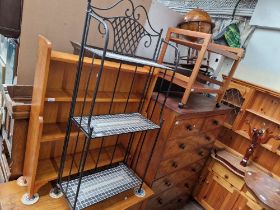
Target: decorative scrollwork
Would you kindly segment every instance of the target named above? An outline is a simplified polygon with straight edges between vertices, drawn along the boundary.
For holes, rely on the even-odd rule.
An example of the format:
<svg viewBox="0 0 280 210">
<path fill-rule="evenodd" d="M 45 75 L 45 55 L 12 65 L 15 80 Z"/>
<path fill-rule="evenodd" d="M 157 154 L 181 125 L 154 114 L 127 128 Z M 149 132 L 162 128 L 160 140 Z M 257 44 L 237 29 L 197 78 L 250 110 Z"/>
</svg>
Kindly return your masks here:
<svg viewBox="0 0 280 210">
<path fill-rule="evenodd" d="M 101 8 L 91 5 L 91 12 L 97 16 L 101 18 L 107 23 L 111 25 L 112 31 L 111 36 L 111 40 L 113 40 L 113 45 L 112 50 L 117 53 L 134 56 L 136 52 L 138 46 L 140 42 L 143 43 L 144 47 L 147 48 L 151 47 L 154 37 L 159 42 L 161 35 L 161 31 L 157 32 L 151 25 L 146 9 L 142 5 L 134 6 L 133 0 L 120 0 L 112 5 L 106 8 Z M 124 11 L 124 13 L 118 16 L 113 16 L 109 17 L 104 15 L 102 15 L 102 11 L 114 10 L 117 6 L 121 6 L 122 2 L 127 7 Z M 103 28 L 99 22 L 98 26 L 98 30 L 101 35 L 105 35 Z M 143 22 L 147 20 L 146 28 L 141 24 L 141 19 L 143 13 Z M 141 42 L 144 37 L 146 40 Z M 158 44 L 155 46 L 158 47 Z M 157 51 L 157 49 L 154 50 Z"/>
</svg>

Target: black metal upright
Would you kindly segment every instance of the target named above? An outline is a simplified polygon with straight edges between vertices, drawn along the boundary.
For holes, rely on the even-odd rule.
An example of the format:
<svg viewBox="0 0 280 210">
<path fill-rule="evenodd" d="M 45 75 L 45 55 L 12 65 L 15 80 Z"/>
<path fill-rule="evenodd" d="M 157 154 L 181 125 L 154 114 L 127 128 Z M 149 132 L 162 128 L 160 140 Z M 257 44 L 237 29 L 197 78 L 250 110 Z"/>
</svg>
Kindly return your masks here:
<svg viewBox="0 0 280 210">
<path fill-rule="evenodd" d="M 88 3 L 82 39 L 81 44 L 76 44 L 80 49 L 80 53 L 72 99 L 61 160 L 57 183 L 58 188 L 62 191 L 72 209 L 83 209 L 118 194 L 130 189 L 136 189 L 135 192 L 138 196 L 144 195 L 143 186 L 151 159 L 164 121 L 162 116 L 165 103 L 169 94 L 174 76 L 178 65 L 179 55 L 178 49 L 174 46 L 164 42 L 162 38 L 162 30 L 159 32 L 153 29 L 148 18 L 147 12 L 144 7 L 140 5 L 135 7 L 132 0 L 119 0 L 114 4 L 107 8 L 98 8 L 92 5 L 90 0 L 88 0 Z M 95 115 L 94 112 L 99 90 L 100 83 L 104 67 L 105 60 L 109 60 L 118 64 L 117 76 L 115 81 L 112 81 L 114 89 L 112 92 L 108 113 L 103 115 Z M 151 88 L 153 75 L 159 68 L 165 77 L 167 71 L 171 71 L 172 75 L 168 90 L 164 92 L 164 98 L 157 122 L 152 121 L 157 101 L 161 92 L 162 82 L 155 97 L 155 103 L 149 103 L 147 110 L 144 110 L 144 104 L 147 100 L 148 92 Z M 123 64 L 129 64 L 135 66 L 129 90 L 123 112 L 117 114 L 112 112 L 112 108 Z M 143 87 L 137 113 L 128 113 L 129 102 L 131 95 L 132 89 L 135 84 L 135 78 L 139 70 L 143 66 L 147 67 L 147 73 Z M 162 64 L 156 62 L 162 44 L 167 44 L 174 48 L 177 57 L 174 69 L 169 68 Z M 75 110 L 79 93 L 81 75 L 83 71 L 85 55 L 91 55 L 91 63 L 83 97 L 81 108 L 79 114 L 75 114 Z M 143 144 L 147 141 L 149 132 L 156 132 L 154 141 L 151 141 L 151 149 L 142 175 L 137 175 L 132 166 L 137 167 L 140 155 L 143 151 Z M 117 135 L 116 142 L 114 146 L 109 164 L 99 168 L 100 155 L 107 137 Z M 96 161 L 92 166 L 90 170 L 85 171 L 85 166 L 91 142 L 98 138 L 102 141 L 98 150 Z M 128 143 L 123 160 L 113 164 L 114 157 L 119 140 L 123 134 L 129 134 Z M 88 43 L 91 25 L 95 25 L 103 37 L 103 46 L 100 48 L 94 47 Z M 147 48 L 153 48 L 152 60 L 136 56 L 137 49 L 141 43 Z M 124 4 L 128 7 L 122 15 L 111 17 L 106 17 L 101 14 L 120 5 Z M 73 127 L 78 128 L 78 133 L 73 144 L 72 153 L 70 164 L 70 169 L 65 167 L 67 157 L 69 156 L 69 144 Z M 128 161 L 132 146 L 134 142 L 136 132 L 141 132 L 141 137 L 138 143 L 138 153 L 133 157 L 135 161 Z M 93 92 L 89 92 L 89 87 L 92 83 L 95 61 L 99 59 L 98 69 Z M 73 168 L 79 142 L 83 142 L 77 171 Z M 140 22 L 140 10 L 143 12 L 147 19 L 145 28 Z M 90 105 L 88 113 L 84 110 L 87 105 Z M 110 36 L 113 43 L 109 48 L 109 40 Z M 148 116 L 144 116 L 140 113 L 146 113 L 150 110 Z M 91 102 L 87 101 L 90 93 Z M 153 47 L 152 42 L 155 43 Z M 84 136 L 83 140 L 80 139 Z"/>
</svg>

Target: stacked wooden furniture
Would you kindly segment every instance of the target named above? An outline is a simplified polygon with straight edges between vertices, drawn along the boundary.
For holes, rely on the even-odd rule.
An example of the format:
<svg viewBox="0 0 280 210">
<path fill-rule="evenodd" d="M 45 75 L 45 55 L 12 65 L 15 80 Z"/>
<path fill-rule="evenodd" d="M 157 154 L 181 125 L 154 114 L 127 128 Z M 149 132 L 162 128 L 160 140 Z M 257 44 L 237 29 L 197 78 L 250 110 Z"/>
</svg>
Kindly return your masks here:
<svg viewBox="0 0 280 210">
<path fill-rule="evenodd" d="M 176 74 L 174 81 L 174 83 L 181 87 L 185 88 L 185 91 L 181 101 L 181 108 L 186 104 L 191 93 L 198 93 L 217 94 L 217 99 L 216 99 L 218 107 L 238 66 L 243 55 L 243 49 L 229 47 L 216 44 L 210 42 L 211 35 L 198 32 L 189 31 L 181 29 L 175 28 L 169 28 L 165 40 L 167 42 L 175 43 L 178 45 L 185 47 L 185 49 L 193 49 L 197 51 L 197 55 L 194 66 L 189 76 L 185 76 L 180 74 Z M 228 76 L 222 81 L 219 81 L 213 78 L 210 78 L 204 75 L 199 73 L 202 64 L 206 53 L 214 53 L 222 56 L 221 63 L 217 71 L 221 71 L 226 72 Z M 167 49 L 167 45 L 164 45 L 159 58 L 159 61 L 162 62 Z M 194 41 L 192 37 L 197 37 Z M 161 78 L 164 74 L 160 74 Z"/>
<path fill-rule="evenodd" d="M 237 175 L 222 164 L 217 161 L 213 159 L 208 166 L 207 170 L 205 172 L 204 176 L 200 180 L 197 191 L 194 194 L 195 199 L 206 209 L 219 209 L 236 210 L 234 209 L 243 210 L 254 210 L 271 209 L 267 207 L 263 207 L 262 203 L 258 200 L 248 187 L 247 187 L 243 178 Z M 236 157 L 243 159 L 240 155 Z M 239 164 L 239 162 L 236 163 Z"/>
<path fill-rule="evenodd" d="M 3 103 L 2 112 L 3 119 L 2 120 L 2 135 L 4 143 L 6 150 L 6 157 L 9 166 L 10 174 L 9 180 L 13 180 L 16 179 L 23 174 L 23 167 L 27 134 L 31 104 L 32 86 L 4 85 L 3 85 L 2 96 Z"/>
<path fill-rule="evenodd" d="M 276 135 L 280 135 L 280 93 L 275 91 L 240 80 L 234 78 L 227 91 L 226 97 L 224 97 L 223 102 L 224 103 L 238 109 L 239 111 L 235 115 L 231 117 L 233 120 L 226 122 L 224 132 L 228 133 L 232 132 L 234 136 L 234 139 L 241 139 L 239 140 L 235 140 L 241 143 L 239 146 L 235 145 L 235 141 L 227 141 L 226 138 L 221 140 L 225 143 L 231 146 L 239 152 L 243 154 L 248 147 L 249 143 L 248 126 L 247 122 L 250 122 L 252 128 L 269 128 Z M 259 149 L 258 151 L 266 151 L 262 152 L 258 155 L 260 160 L 262 155 L 266 155 L 274 153 L 280 155 L 279 145 L 280 147 L 280 141 L 274 139 L 270 139 L 268 143 L 261 146 L 265 149 Z M 230 94 L 234 91 L 236 94 L 232 95 Z M 268 149 L 270 152 L 263 150 Z"/>
<path fill-rule="evenodd" d="M 24 168 L 24 175 L 27 181 L 28 187 L 28 193 L 31 198 L 37 192 L 39 188 L 51 181 L 57 179 L 64 140 L 72 95 L 79 56 L 60 52 L 52 51 L 51 43 L 40 35 L 37 62 L 34 83 L 34 87 L 26 152 Z M 128 101 L 127 112 L 131 112 L 136 111 L 142 97 L 139 93 L 143 90 L 145 80 L 149 71 L 143 67 L 138 67 L 137 73 L 133 79 L 133 74 L 135 71 L 135 66 L 123 64 L 119 75 L 119 80 L 124 82 L 118 83 L 113 101 L 112 112 L 119 113 L 123 110 L 126 103 L 132 81 L 135 81 Z M 108 112 L 111 101 L 114 88 L 114 83 L 109 82 L 116 80 L 119 67 L 116 63 L 107 60 L 104 65 L 104 69 L 96 102 L 95 111 L 96 114 L 103 114 Z M 116 143 L 116 137 L 106 137 L 101 152 L 100 158 L 96 161 L 101 142 L 99 138 L 92 142 L 86 164 L 84 169 L 90 169 L 98 162 L 98 168 L 109 164 L 112 158 L 110 155 Z M 89 58 L 84 58 L 84 70 L 81 76 L 80 87 L 75 110 L 75 115 L 79 115 L 81 111 L 83 102 L 86 83 L 89 74 L 88 70 L 93 60 Z M 118 162 L 124 159 L 124 146 L 121 142 L 126 142 L 128 136 L 124 136 L 117 144 L 116 151 L 112 162 Z M 74 172 L 78 170 L 76 165 L 79 163 L 83 146 L 83 142 L 79 140 L 73 168 Z M 64 176 L 68 175 L 71 164 L 73 151 L 70 149 L 65 165 Z M 96 73 L 100 63 L 100 59 L 94 59 L 94 72 L 91 76 L 93 82 L 96 78 Z M 88 103 L 85 108 L 85 113 L 89 112 L 91 97 L 90 93 L 86 99 Z M 74 139 L 78 133 L 74 127 L 71 133 L 71 138 Z M 89 88 L 89 93 L 93 91 L 94 81 Z M 81 132 L 79 138 L 83 139 L 84 135 Z M 74 142 L 70 141 L 73 149 L 75 147 Z M 148 193 L 144 199 L 152 193 Z M 143 187 L 147 189 L 147 185 Z"/>
<path fill-rule="evenodd" d="M 237 79 L 233 79 L 222 102 L 232 107 L 234 111 L 229 113 L 223 128 L 217 138 L 219 147 L 226 148 L 227 151 L 239 158 L 236 164 L 238 165 L 250 144 L 250 139 L 247 133 L 249 128 L 246 121 L 249 121 L 252 127 L 263 128 L 271 128 L 275 135 L 280 135 L 279 124 L 279 111 L 280 95 L 278 92 L 270 90 L 266 88 Z M 195 196 L 200 203 L 207 209 L 271 209 L 265 205 L 249 190 L 245 183 L 244 179 L 238 176 L 217 161 L 213 160 L 201 178 L 201 183 Z M 280 180 L 280 166 L 279 148 L 280 142 L 274 139 L 270 139 L 268 143 L 260 146 L 256 149 L 251 159 L 250 167 L 253 164 L 269 175 L 272 175 L 276 180 Z M 221 201 L 220 196 L 226 198 Z"/>
<path fill-rule="evenodd" d="M 163 112 L 164 119 L 164 123 L 156 149 L 150 167 L 148 171 L 146 183 L 152 186 L 155 195 L 148 203 L 146 209 L 179 209 L 186 203 L 190 196 L 193 188 L 196 185 L 200 172 L 208 158 L 216 137 L 224 121 L 229 108 L 225 106 L 221 106 L 218 110 L 216 106 L 215 100 L 201 95 L 192 94 L 185 109 L 177 108 L 180 101 L 180 97 L 169 97 Z M 159 113 L 160 104 L 164 100 L 161 95 L 155 113 Z M 145 151 L 149 152 L 152 141 L 144 145 Z M 139 172 L 141 169 L 141 164 L 138 168 Z"/>
</svg>

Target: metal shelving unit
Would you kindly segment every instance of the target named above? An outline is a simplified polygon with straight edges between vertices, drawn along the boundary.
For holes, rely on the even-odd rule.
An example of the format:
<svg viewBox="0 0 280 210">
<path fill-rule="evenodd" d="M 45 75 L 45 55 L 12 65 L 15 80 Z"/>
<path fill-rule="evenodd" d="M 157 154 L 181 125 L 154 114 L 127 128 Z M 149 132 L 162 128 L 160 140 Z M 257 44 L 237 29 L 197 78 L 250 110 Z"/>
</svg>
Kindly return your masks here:
<svg viewBox="0 0 280 210">
<path fill-rule="evenodd" d="M 163 108 L 167 99 L 178 64 L 178 59 L 175 60 L 175 68 L 171 69 L 162 64 L 156 62 L 160 49 L 162 45 L 169 45 L 174 48 L 176 55 L 179 56 L 178 48 L 166 42 L 161 38 L 162 31 L 158 32 L 153 29 L 148 19 L 150 33 L 139 21 L 141 10 L 147 18 L 147 12 L 143 6 L 135 6 L 131 0 L 120 0 L 108 8 L 98 8 L 92 5 L 91 0 L 88 0 L 87 10 L 82 40 L 80 47 L 80 53 L 74 89 L 67 127 L 57 184 L 56 193 L 62 192 L 67 199 L 69 204 L 72 209 L 83 209 L 130 189 L 134 189 L 136 196 L 144 196 L 143 186 L 148 168 L 164 121 L 162 117 Z M 95 106 L 105 61 L 118 63 L 117 79 L 113 81 L 115 89 L 113 91 L 108 113 L 101 115 L 95 115 Z M 123 112 L 117 114 L 113 110 L 113 104 L 123 64 L 127 64 L 135 66 L 133 77 L 129 92 L 127 96 Z M 156 103 L 151 103 L 151 96 L 159 71 L 163 72 L 172 71 L 172 78 L 167 91 L 164 92 L 165 96 L 164 102 L 161 107 L 159 118 L 155 120 L 153 116 L 155 109 Z M 144 68 L 149 72 L 143 76 L 146 77 L 144 86 L 140 94 L 141 98 L 136 112 L 130 113 L 128 108 L 132 90 L 136 83 L 134 79 L 140 69 Z M 137 168 L 138 161 L 143 148 L 143 143 L 151 140 L 148 132 L 155 132 L 154 139 L 151 144 L 151 151 L 143 172 L 139 176 L 133 169 Z M 106 141 L 106 137 L 116 135 L 116 143 L 112 151 L 111 162 L 99 169 L 98 167 L 101 153 Z M 88 77 L 84 94 L 83 102 L 80 101 L 79 89 L 81 74 L 84 70 L 84 63 L 85 55 L 91 55 L 92 61 L 90 68 L 86 68 L 90 76 Z M 88 38 L 91 25 L 97 25 L 98 31 L 102 34 L 104 41 L 102 49 L 93 47 L 89 43 Z M 97 152 L 97 157 L 90 170 L 85 170 L 88 155 L 90 148 L 90 143 L 96 139 L 101 139 L 101 145 Z M 135 55 L 137 48 L 143 38 L 147 40 L 142 42 L 146 48 L 150 47 L 155 40 L 154 54 L 152 59 L 140 58 Z M 129 136 L 127 145 L 125 145 L 125 154 L 123 160 L 116 163 L 112 162 L 113 161 L 117 146 L 124 134 Z M 125 2 L 128 7 L 124 15 L 113 17 L 105 17 L 101 15 L 102 12 L 113 9 Z M 84 137 L 82 152 L 79 153 L 81 157 L 77 166 L 78 170 L 72 170 L 78 143 L 81 139 L 82 133 Z M 94 59 L 100 59 L 100 63 L 95 82 L 95 87 L 93 92 L 89 92 L 89 86 L 92 85 L 91 76 L 96 68 L 94 64 Z M 69 148 L 70 136 L 73 126 L 78 128 L 77 135 L 75 139 L 74 148 Z M 65 168 L 68 149 L 73 149 L 73 152 L 70 170 Z M 78 96 L 79 94 L 79 103 L 82 103 L 79 117 L 74 115 Z M 113 46 L 109 51 L 109 34 L 113 35 Z M 163 84 L 158 86 L 157 95 L 154 100 L 157 101 Z M 135 144 L 139 152 L 132 154 L 132 148 Z M 136 132 L 141 133 L 139 142 L 137 138 Z M 88 95 L 91 95 L 91 102 L 88 101 Z M 133 161 L 128 160 L 131 154 Z M 84 110 L 90 105 L 89 111 Z M 63 175 L 68 172 L 68 177 Z"/>
</svg>

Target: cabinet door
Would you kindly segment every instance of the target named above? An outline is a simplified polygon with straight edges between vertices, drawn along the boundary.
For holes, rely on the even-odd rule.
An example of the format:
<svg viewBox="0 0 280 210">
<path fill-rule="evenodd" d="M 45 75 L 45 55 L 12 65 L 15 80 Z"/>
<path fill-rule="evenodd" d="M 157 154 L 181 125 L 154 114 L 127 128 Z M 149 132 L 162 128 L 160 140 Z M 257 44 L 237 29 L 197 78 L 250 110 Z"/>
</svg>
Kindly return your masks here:
<svg viewBox="0 0 280 210">
<path fill-rule="evenodd" d="M 205 209 L 214 210 L 228 210 L 232 209 L 234 205 L 238 198 L 239 194 L 237 190 L 230 184 L 222 178 L 216 174 L 211 172 L 210 171 L 208 175 L 204 181 L 203 182 L 202 186 L 198 191 L 196 198 L 203 206 Z"/>
<path fill-rule="evenodd" d="M 242 195 L 240 195 L 237 200 L 232 210 L 262 210 L 265 208 L 263 208 L 259 205 L 258 204 Z"/>
</svg>

